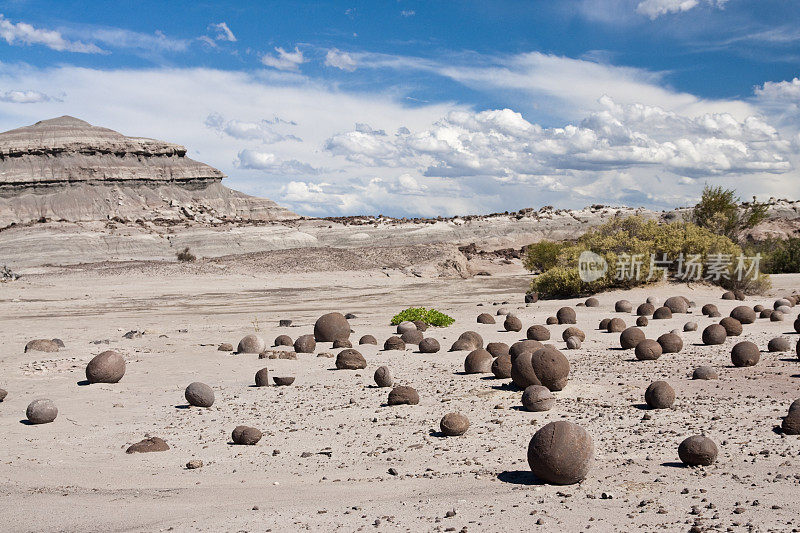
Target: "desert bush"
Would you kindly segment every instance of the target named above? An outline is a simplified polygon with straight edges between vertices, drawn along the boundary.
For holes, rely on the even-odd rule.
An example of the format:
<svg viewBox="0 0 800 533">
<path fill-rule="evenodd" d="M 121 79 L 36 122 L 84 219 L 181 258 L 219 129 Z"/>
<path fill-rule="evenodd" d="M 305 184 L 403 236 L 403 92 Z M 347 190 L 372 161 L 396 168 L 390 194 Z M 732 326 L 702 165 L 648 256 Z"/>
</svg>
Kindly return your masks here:
<svg viewBox="0 0 800 533">
<path fill-rule="evenodd" d="M 556 266 L 559 253 L 565 247 L 564 243 L 543 240 L 536 243 L 531 244 L 526 247 L 523 261 L 523 265 L 529 270 L 533 271 L 544 272 Z"/>
<path fill-rule="evenodd" d="M 762 257 L 762 271 L 772 274 L 787 273 L 796 273 L 800 272 L 800 238 L 781 239 L 770 239 L 749 244 L 745 247 L 748 255 L 754 255 L 759 252 Z"/>
<path fill-rule="evenodd" d="M 396 315 L 391 319 L 391 325 L 397 325 L 405 321 L 415 321 L 420 320 L 431 326 L 442 327 L 447 327 L 456 321 L 453 318 L 434 309 L 427 309 L 423 307 L 418 308 L 409 308 L 402 311 Z"/>
<path fill-rule="evenodd" d="M 196 256 L 192 253 L 188 247 L 185 247 L 182 251 L 178 252 L 177 257 L 178 261 L 183 262 L 193 262 L 196 260 Z"/>
<path fill-rule="evenodd" d="M 740 207 L 740 200 L 733 189 L 725 189 L 720 186 L 714 187 L 706 185 L 699 203 L 695 205 L 690 218 L 691 222 L 701 227 L 709 230 L 717 234 L 726 236 L 737 242 L 742 231 L 753 227 L 765 219 L 767 206 L 755 201 L 743 207 Z"/>
</svg>

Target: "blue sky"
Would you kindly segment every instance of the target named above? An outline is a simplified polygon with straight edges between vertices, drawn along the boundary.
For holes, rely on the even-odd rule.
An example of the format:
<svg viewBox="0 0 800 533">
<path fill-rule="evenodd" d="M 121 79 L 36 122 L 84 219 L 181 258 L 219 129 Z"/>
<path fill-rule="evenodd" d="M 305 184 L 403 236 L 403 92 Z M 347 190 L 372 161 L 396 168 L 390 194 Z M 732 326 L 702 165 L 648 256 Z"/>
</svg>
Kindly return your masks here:
<svg viewBox="0 0 800 533">
<path fill-rule="evenodd" d="M 579 207 L 597 202 L 667 208 L 694 201 L 705 183 L 736 187 L 742 196 L 798 197 L 800 130 L 800 2 L 784 0 L 595 0 L 459 2 L 152 2 L 49 2 L 11 0 L 0 5 L 0 130 L 9 129 L 66 113 L 128 134 L 154 137 L 185 144 L 191 156 L 223 169 L 230 187 L 271 198 L 305 215 L 377 213 L 405 216 L 490 212 L 542 206 Z"/>
</svg>

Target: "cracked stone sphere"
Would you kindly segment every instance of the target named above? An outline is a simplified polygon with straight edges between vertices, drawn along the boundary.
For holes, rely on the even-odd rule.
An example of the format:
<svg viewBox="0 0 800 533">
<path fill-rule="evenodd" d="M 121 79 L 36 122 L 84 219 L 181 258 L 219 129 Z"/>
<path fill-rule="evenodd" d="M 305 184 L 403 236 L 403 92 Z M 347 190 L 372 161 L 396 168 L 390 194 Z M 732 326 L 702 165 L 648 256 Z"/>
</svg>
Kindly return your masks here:
<svg viewBox="0 0 800 533">
<path fill-rule="evenodd" d="M 529 443 L 527 455 L 529 465 L 533 473 L 543 481 L 554 484 L 565 485 L 577 483 L 585 479 L 592 465 L 594 453 L 594 448 L 591 436 L 580 426 L 571 422 L 562 420 L 548 423 L 536 432 Z"/>
</svg>

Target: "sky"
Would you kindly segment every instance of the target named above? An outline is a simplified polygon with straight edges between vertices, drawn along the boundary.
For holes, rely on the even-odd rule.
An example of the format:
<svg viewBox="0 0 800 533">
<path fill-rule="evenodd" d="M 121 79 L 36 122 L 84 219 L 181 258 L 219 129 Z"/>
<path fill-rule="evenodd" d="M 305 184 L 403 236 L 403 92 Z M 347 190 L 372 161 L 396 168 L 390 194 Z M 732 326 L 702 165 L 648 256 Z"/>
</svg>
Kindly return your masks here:
<svg viewBox="0 0 800 533">
<path fill-rule="evenodd" d="M 314 216 L 381 214 L 400 217 L 477 214 L 543 207 L 578 208 L 594 204 L 641 206 L 661 210 L 695 203 L 706 185 L 734 187 L 742 199 L 800 198 L 800 2 L 791 0 L 565 0 L 277 2 L 265 1 L 140 1 L 128 2 L 6 0 L 0 3 L 0 132 L 66 114 L 130 135 L 156 138 L 185 145 L 191 157 L 223 170 L 229 187 L 274 200 L 300 214 Z"/>
</svg>

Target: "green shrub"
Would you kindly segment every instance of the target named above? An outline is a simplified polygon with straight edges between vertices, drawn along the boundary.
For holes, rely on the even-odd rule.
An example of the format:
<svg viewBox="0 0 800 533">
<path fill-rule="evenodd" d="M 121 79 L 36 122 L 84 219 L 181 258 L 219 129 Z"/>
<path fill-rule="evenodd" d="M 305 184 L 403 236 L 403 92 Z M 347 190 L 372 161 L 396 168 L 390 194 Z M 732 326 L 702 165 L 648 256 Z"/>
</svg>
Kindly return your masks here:
<svg viewBox="0 0 800 533">
<path fill-rule="evenodd" d="M 720 235 L 724 235 L 737 242 L 741 231 L 755 226 L 766 218 L 766 205 L 754 201 L 744 208 L 739 207 L 740 200 L 733 189 L 724 189 L 720 186 L 714 187 L 705 185 L 700 202 L 695 206 L 690 219 L 694 224 Z"/>
<path fill-rule="evenodd" d="M 527 246 L 523 260 L 523 265 L 529 270 L 533 271 L 544 272 L 556 266 L 559 253 L 566 245 L 563 243 L 544 240 Z"/>
<path fill-rule="evenodd" d="M 748 255 L 754 255 L 759 252 L 762 257 L 762 271 L 772 274 L 787 273 L 796 273 L 800 272 L 800 238 L 795 237 L 784 240 L 780 239 L 771 239 L 751 244 L 746 247 Z"/>
<path fill-rule="evenodd" d="M 420 320 L 431 326 L 442 327 L 450 326 L 455 320 L 449 316 L 433 309 L 428 309 L 421 307 L 419 308 L 409 308 L 402 311 L 396 315 L 391 319 L 391 325 L 397 325 L 405 321 L 415 321 Z"/>
</svg>

